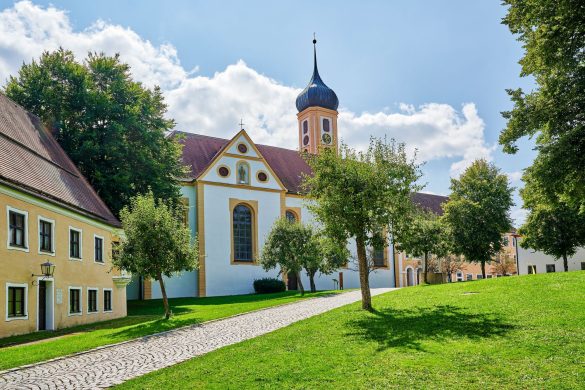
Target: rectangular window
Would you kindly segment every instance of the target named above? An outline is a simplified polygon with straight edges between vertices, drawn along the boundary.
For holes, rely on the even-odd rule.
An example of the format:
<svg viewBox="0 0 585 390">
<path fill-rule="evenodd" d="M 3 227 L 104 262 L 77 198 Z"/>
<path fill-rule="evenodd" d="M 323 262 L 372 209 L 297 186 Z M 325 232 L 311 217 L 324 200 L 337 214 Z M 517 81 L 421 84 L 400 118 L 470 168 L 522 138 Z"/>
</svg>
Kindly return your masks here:
<svg viewBox="0 0 585 390">
<path fill-rule="evenodd" d="M 467 274 L 466 279 L 468 281 L 474 280 L 473 279 L 473 274 Z"/>
<path fill-rule="evenodd" d="M 39 220 L 39 250 L 43 252 L 47 252 L 52 253 L 53 251 L 53 224 L 46 220 Z"/>
<path fill-rule="evenodd" d="M 485 278 L 489 279 L 493 277 L 491 274 L 489 274 L 485 276 L 487 277 Z"/>
<path fill-rule="evenodd" d="M 69 246 L 70 258 L 79 259 L 81 259 L 81 231 L 70 228 L 69 233 Z"/>
<path fill-rule="evenodd" d="M 79 288 L 70 288 L 69 293 L 69 314 L 81 314 L 81 289 Z"/>
<path fill-rule="evenodd" d="M 458 280 L 459 282 L 463 281 L 463 274 L 462 272 L 457 272 L 456 275 L 457 282 Z"/>
<path fill-rule="evenodd" d="M 375 248 L 373 252 L 373 263 L 375 267 L 384 267 L 386 266 L 385 261 L 385 252 L 384 248 Z"/>
<path fill-rule="evenodd" d="M 10 318 L 26 317 L 26 288 L 18 286 L 8 286 L 8 297 L 7 301 L 8 305 L 7 310 L 7 317 Z"/>
<path fill-rule="evenodd" d="M 585 262 L 581 262 L 581 270 L 585 270 Z"/>
<path fill-rule="evenodd" d="M 546 267 L 546 272 L 549 273 L 554 273 L 555 271 L 555 264 L 547 264 Z"/>
<path fill-rule="evenodd" d="M 22 248 L 26 248 L 26 214 L 22 213 L 13 210 L 9 210 L 9 242 L 10 246 Z"/>
<path fill-rule="evenodd" d="M 103 310 L 104 312 L 108 312 L 112 311 L 112 291 L 110 290 L 103 290 L 104 298 L 103 306 Z"/>
<path fill-rule="evenodd" d="M 94 239 L 94 261 L 97 262 L 102 263 L 104 262 L 103 257 L 103 238 L 101 237 L 95 236 Z"/>
<path fill-rule="evenodd" d="M 98 311 L 98 306 L 97 289 L 88 289 L 88 305 L 87 309 L 88 313 L 94 313 Z"/>
<path fill-rule="evenodd" d="M 483 275 L 481 274 L 477 274 L 476 277 L 477 280 L 479 280 L 483 279 Z"/>
<path fill-rule="evenodd" d="M 536 266 L 534 265 L 528 265 L 528 274 L 534 274 L 538 273 L 536 271 Z"/>
</svg>

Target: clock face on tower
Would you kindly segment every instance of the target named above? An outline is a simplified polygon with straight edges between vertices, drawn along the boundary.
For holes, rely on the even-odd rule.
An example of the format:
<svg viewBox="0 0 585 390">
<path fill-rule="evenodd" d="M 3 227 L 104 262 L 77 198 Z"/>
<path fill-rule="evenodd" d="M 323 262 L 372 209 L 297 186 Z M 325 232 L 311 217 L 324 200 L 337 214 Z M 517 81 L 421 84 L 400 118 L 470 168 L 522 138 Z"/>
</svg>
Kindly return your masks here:
<svg viewBox="0 0 585 390">
<path fill-rule="evenodd" d="M 330 135 L 326 133 L 322 135 L 322 142 L 327 145 L 330 145 L 332 140 L 331 135 Z"/>
</svg>

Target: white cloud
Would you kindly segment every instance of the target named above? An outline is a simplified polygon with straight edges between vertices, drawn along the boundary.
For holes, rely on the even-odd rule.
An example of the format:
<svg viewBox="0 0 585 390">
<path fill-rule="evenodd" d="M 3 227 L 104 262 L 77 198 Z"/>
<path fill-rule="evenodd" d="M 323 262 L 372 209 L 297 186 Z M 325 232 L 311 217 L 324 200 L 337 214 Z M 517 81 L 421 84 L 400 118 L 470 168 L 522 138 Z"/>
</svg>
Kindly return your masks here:
<svg viewBox="0 0 585 390">
<path fill-rule="evenodd" d="M 175 48 L 170 44 L 156 46 L 130 29 L 98 20 L 84 31 L 74 31 L 66 12 L 53 7 L 44 8 L 23 0 L 0 13 L 0 80 L 4 80 L 11 74 L 15 74 L 21 64 L 39 56 L 43 50 L 54 50 L 60 46 L 70 49 L 80 58 L 84 58 L 88 51 L 102 51 L 111 55 L 119 52 L 123 61 L 129 63 L 135 78 L 149 86 L 160 85 L 164 92 L 169 106 L 169 112 L 181 130 L 223 137 L 232 137 L 238 129 L 237 124 L 242 117 L 249 133 L 256 142 L 292 148 L 296 148 L 298 140 L 294 100 L 300 89 L 284 85 L 250 68 L 241 60 L 210 77 L 192 74 L 197 70 L 188 71 L 181 65 Z M 391 137 L 408 144 L 409 150 L 418 149 L 420 159 L 427 161 L 446 158 L 453 160 L 450 175 L 457 175 L 476 158 L 492 159 L 493 146 L 486 144 L 484 137 L 485 125 L 473 103 L 463 104 L 460 111 L 447 104 L 429 103 L 418 107 L 400 102 L 398 112 L 355 113 L 346 108 L 341 108 L 339 121 L 340 135 L 349 145 L 360 148 L 367 146 L 370 135 Z"/>
<path fill-rule="evenodd" d="M 509 179 L 512 184 L 517 184 L 521 183 L 521 181 L 523 173 L 522 171 L 513 171 L 515 172 L 510 172 L 506 173 Z"/>
</svg>

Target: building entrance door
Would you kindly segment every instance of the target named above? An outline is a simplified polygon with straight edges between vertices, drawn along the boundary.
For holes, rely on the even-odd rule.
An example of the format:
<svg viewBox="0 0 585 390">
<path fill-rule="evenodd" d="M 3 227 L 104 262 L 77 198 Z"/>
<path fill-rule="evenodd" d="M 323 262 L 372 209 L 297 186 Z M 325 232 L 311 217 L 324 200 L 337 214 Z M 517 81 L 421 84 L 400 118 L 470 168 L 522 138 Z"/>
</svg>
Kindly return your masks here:
<svg viewBox="0 0 585 390">
<path fill-rule="evenodd" d="M 38 330 L 47 330 L 47 286 L 46 281 L 39 281 L 38 292 L 39 296 L 38 297 Z"/>
</svg>

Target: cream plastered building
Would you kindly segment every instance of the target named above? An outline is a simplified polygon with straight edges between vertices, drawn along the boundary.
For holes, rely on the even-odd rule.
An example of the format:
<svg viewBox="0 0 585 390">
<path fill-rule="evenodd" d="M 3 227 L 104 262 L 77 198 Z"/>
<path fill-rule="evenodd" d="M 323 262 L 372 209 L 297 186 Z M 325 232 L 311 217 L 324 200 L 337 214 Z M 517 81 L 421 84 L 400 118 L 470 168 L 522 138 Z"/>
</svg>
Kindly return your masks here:
<svg viewBox="0 0 585 390">
<path fill-rule="evenodd" d="M 296 101 L 298 128 L 290 131 L 298 131 L 298 144 L 289 149 L 256 144 L 244 129 L 237 131 L 231 140 L 178 131 L 174 134 L 183 145 L 183 161 L 190 169 L 190 176 L 183 181 L 182 192 L 186 209 L 185 218 L 194 236 L 198 235 L 200 247 L 200 266 L 198 270 L 179 274 L 165 280 L 167 293 L 170 297 L 211 296 L 254 293 L 253 284 L 255 279 L 267 277 L 282 278 L 291 290 L 299 288 L 295 275 L 281 274 L 279 269 L 264 271 L 258 263 L 258 256 L 270 230 L 277 219 L 283 217 L 306 223 L 316 223 L 308 208 L 302 185 L 302 175 L 312 172 L 300 153 L 317 153 L 324 148 L 338 148 L 338 99 L 334 91 L 325 85 L 319 74 L 315 53 L 313 74 L 308 86 L 301 92 Z M 393 247 L 374 250 L 374 266 L 369 278 L 372 287 L 391 287 L 396 286 Z M 316 289 L 359 288 L 359 276 L 353 260 L 348 265 L 328 275 L 316 274 Z M 148 299 L 162 297 L 157 283 L 135 276 L 128 288 L 128 299 Z M 308 276 L 303 272 L 301 276 L 304 288 L 309 288 Z M 355 258 L 355 242 L 349 241 L 348 247 Z M 425 200 L 428 194 L 418 194 L 416 200 Z"/>
<path fill-rule="evenodd" d="M 0 93 L 0 337 L 44 330 L 51 330 L 126 316 L 126 288 L 129 278 L 113 268 L 111 263 L 112 243 L 120 233 L 120 224 L 39 120 Z M 51 273 L 44 274 L 40 264 L 51 263 Z"/>
</svg>

